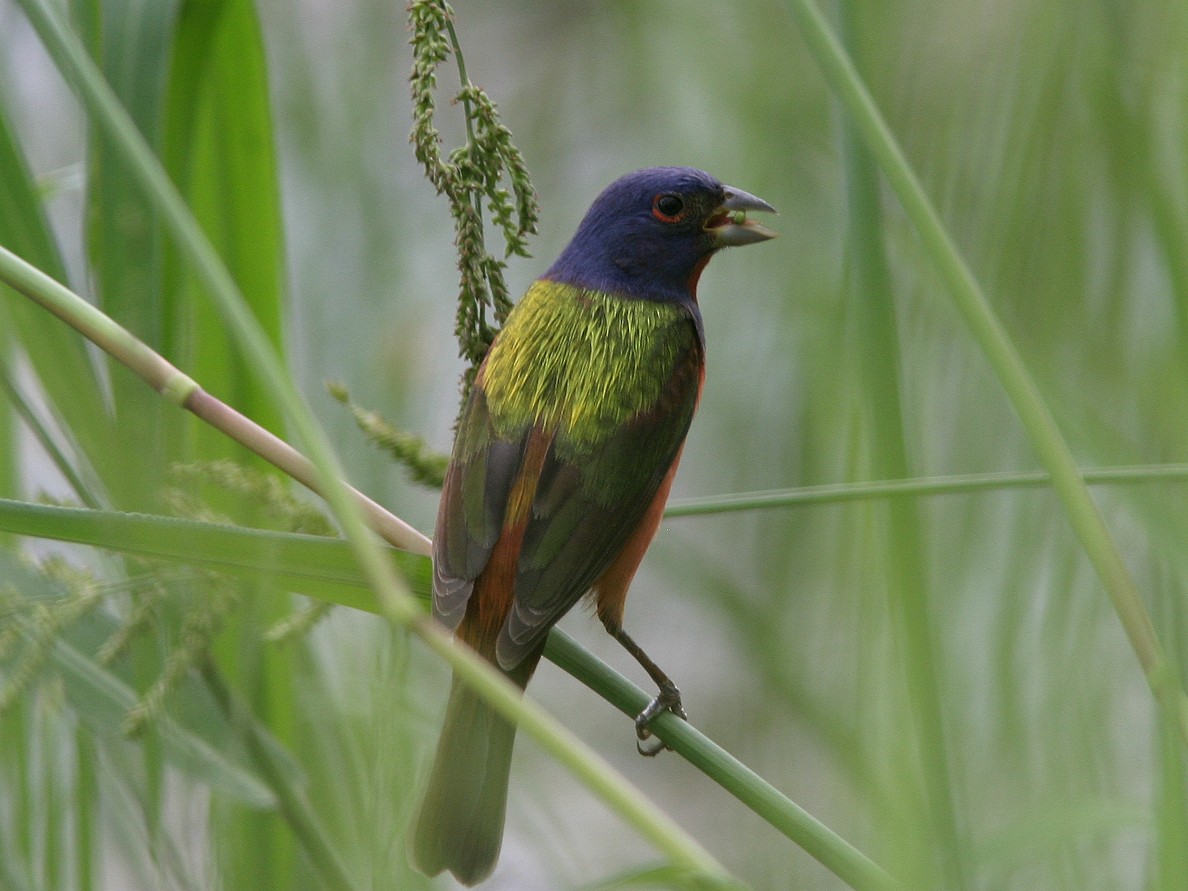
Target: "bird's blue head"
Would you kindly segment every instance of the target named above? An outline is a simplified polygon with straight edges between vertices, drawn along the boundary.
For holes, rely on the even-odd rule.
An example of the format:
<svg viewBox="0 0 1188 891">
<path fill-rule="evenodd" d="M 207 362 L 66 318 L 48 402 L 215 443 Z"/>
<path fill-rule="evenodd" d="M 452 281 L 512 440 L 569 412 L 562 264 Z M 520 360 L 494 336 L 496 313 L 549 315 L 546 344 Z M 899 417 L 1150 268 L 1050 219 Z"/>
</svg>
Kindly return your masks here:
<svg viewBox="0 0 1188 891">
<path fill-rule="evenodd" d="M 644 299 L 683 302 L 695 301 L 697 280 L 708 259 L 720 248 L 758 242 L 774 237 L 775 233 L 745 217 L 748 210 L 775 212 L 769 204 L 746 192 L 723 184 L 706 172 L 688 167 L 653 167 L 629 173 L 609 185 L 592 204 L 569 245 L 543 277 L 582 288 Z"/>
</svg>

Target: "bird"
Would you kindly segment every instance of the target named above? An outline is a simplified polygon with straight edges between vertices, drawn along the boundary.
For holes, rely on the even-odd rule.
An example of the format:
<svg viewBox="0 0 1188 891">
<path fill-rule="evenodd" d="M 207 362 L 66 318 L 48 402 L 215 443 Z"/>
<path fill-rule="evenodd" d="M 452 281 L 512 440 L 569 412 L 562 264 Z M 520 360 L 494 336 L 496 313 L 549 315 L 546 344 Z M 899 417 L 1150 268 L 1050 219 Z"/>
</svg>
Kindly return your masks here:
<svg viewBox="0 0 1188 891">
<path fill-rule="evenodd" d="M 440 501 L 432 549 L 433 616 L 523 690 L 535 671 L 550 627 L 585 596 L 606 629 L 635 657 L 660 688 L 636 722 L 639 752 L 652 756 L 663 747 L 644 748 L 652 719 L 666 710 L 685 718 L 678 688 L 622 629 L 626 591 L 658 527 L 705 378 L 705 336 L 697 299 L 698 280 L 709 259 L 722 248 L 766 241 L 776 234 L 747 216 L 748 211 L 775 212 L 768 202 L 692 167 L 652 167 L 626 174 L 608 185 L 590 206 L 567 247 L 518 302 L 486 352 L 462 407 Z M 448 870 L 464 885 L 478 884 L 493 871 L 501 848 L 515 728 L 455 675 L 433 764 L 409 834 L 410 862 L 428 876 Z"/>
</svg>

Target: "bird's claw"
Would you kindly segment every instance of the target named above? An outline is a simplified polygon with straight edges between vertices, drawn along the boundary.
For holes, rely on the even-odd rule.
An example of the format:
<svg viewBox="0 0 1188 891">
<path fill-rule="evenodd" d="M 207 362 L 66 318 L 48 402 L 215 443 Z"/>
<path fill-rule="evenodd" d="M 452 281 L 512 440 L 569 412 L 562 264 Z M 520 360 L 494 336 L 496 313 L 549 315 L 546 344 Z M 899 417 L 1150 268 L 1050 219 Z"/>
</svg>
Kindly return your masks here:
<svg viewBox="0 0 1188 891">
<path fill-rule="evenodd" d="M 654 757 L 664 750 L 671 748 L 661 740 L 655 740 L 653 745 L 647 746 L 643 744 L 653 737 L 650 725 L 662 712 L 669 711 L 682 720 L 687 720 L 687 714 L 684 710 L 679 689 L 669 681 L 661 686 L 657 695 L 635 719 L 637 739 L 637 752 L 646 757 Z"/>
<path fill-rule="evenodd" d="M 642 739 L 637 741 L 637 752 L 642 756 L 651 758 L 657 756 L 660 752 L 670 748 L 667 744 L 657 738 L 653 740 L 651 744 L 646 746 Z"/>
</svg>

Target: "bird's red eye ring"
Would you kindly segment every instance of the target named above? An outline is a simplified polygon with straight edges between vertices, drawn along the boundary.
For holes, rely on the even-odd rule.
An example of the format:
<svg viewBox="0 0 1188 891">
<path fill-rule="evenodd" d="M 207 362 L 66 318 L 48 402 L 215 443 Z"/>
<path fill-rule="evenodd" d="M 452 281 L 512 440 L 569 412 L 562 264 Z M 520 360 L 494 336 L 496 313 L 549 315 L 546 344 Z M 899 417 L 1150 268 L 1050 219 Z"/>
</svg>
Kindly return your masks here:
<svg viewBox="0 0 1188 891">
<path fill-rule="evenodd" d="M 652 213 L 655 218 L 666 223 L 675 223 L 683 220 L 685 205 L 683 199 L 675 193 L 662 193 L 654 197 L 652 208 Z"/>
</svg>

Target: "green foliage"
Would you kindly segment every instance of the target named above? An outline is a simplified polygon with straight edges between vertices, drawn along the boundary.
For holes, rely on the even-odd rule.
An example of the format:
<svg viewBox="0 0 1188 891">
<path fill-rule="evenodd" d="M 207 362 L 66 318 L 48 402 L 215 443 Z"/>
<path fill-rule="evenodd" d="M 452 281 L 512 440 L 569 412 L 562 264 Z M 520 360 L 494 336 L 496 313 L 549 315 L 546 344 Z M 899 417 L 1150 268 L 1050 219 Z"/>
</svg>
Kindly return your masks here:
<svg viewBox="0 0 1188 891">
<path fill-rule="evenodd" d="M 690 162 L 769 199 L 782 211 L 774 244 L 714 260 L 700 287 L 710 351 L 709 377 L 677 481 L 679 498 L 632 592 L 628 628 L 681 684 L 693 725 L 667 727 L 676 755 L 637 764 L 630 723 L 544 665 L 532 692 L 636 780 L 744 884 L 763 888 L 975 888 L 1179 889 L 1188 886 L 1188 774 L 1175 694 L 1188 673 L 1184 490 L 1188 293 L 1188 110 L 1184 98 L 1188 11 L 1176 4 L 842 3 L 839 29 L 887 129 L 855 122 L 855 83 L 806 26 L 806 10 L 678 2 L 588 5 L 470 4 L 460 11 L 472 82 L 448 6 L 412 3 L 410 48 L 400 48 L 395 4 L 344 1 L 329 19 L 282 1 L 158 2 L 70 2 L 73 25 L 230 268 L 272 347 L 283 345 L 315 410 L 328 377 L 351 382 L 351 415 L 383 453 L 358 448 L 352 479 L 425 529 L 434 497 L 391 473 L 391 456 L 433 483 L 455 398 L 450 316 L 472 370 L 514 296 L 544 265 L 519 261 L 536 226 L 535 192 L 502 120 L 510 121 L 546 202 L 536 253 L 554 256 L 597 190 L 628 168 Z M 323 510 L 166 403 L 39 307 L 0 289 L 0 700 L 0 888 L 428 888 L 405 864 L 402 831 L 443 688 L 437 662 L 372 615 L 380 606 L 344 541 L 280 530 L 329 531 Z M 13 3 L 0 3 L 0 244 L 84 294 L 225 400 L 288 436 L 276 399 L 211 303 L 212 289 L 167 230 L 113 141 L 63 97 Z M 490 887 L 694 887 L 696 880 L 640 829 L 599 807 L 536 746 L 522 745 L 513 777 L 507 854 Z M 1100 579 L 1102 539 L 1073 533 L 1095 510 L 1153 622 L 1160 709 Z M 559 634 L 548 653 L 629 714 L 643 696 Z M 1019 380 L 1031 385 L 1075 462 L 1051 490 L 1053 443 L 1019 420 Z M 951 301 L 962 264 L 1000 329 Z M 414 592 L 428 591 L 427 560 L 389 552 Z M 345 412 L 325 414 L 346 450 L 362 439 Z M 451 233 L 458 246 L 462 300 L 448 300 Z M 602 632 L 576 615 L 567 627 L 598 647 Z M 412 64 L 411 109 L 392 100 Z M 413 152 L 400 149 L 406 113 L 414 117 Z M 921 236 L 918 211 L 931 207 L 937 227 Z M 1092 504 L 1075 492 L 1080 477 L 1094 483 Z M 437 84 L 452 60 L 458 90 Z M 432 189 L 450 206 L 439 227 Z M 914 178 L 924 204 L 903 198 Z"/>
</svg>

